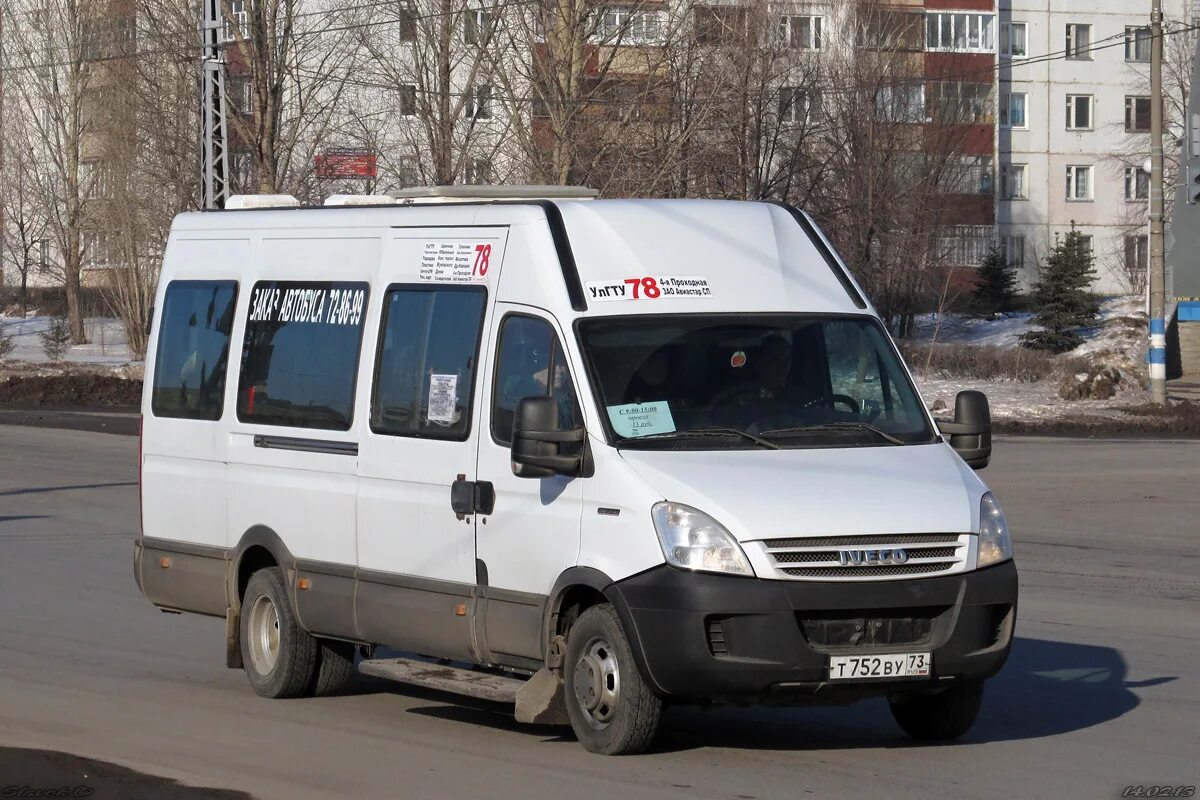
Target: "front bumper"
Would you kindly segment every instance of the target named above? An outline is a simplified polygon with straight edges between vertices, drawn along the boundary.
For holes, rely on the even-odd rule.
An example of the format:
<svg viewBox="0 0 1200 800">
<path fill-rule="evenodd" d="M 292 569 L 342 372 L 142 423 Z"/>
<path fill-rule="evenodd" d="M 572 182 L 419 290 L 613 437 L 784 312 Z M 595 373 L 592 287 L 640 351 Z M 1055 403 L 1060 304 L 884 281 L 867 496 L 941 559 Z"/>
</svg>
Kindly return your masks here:
<svg viewBox="0 0 1200 800">
<path fill-rule="evenodd" d="M 621 617 L 642 671 L 659 694 L 680 699 L 749 702 L 837 701 L 900 690 L 918 690 L 961 677 L 986 678 L 998 672 L 1009 654 L 1015 625 L 1018 584 L 1016 566 L 1012 560 L 982 570 L 937 577 L 875 582 L 811 582 L 753 579 L 684 571 L 663 565 L 611 585 L 606 593 Z M 828 656 L 901 652 L 932 652 L 933 678 L 870 682 L 828 682 Z"/>
</svg>

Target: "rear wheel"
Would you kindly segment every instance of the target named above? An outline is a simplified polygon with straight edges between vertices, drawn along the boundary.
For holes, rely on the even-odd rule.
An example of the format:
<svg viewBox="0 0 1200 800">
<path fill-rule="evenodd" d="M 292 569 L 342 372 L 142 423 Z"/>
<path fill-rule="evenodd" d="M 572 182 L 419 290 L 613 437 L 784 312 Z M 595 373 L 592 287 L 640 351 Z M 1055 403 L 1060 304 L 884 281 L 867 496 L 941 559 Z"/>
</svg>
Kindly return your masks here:
<svg viewBox="0 0 1200 800">
<path fill-rule="evenodd" d="M 319 649 L 317 674 L 310 694 L 317 696 L 335 695 L 343 691 L 350 682 L 354 671 L 356 646 L 352 643 L 328 639 L 317 639 Z"/>
<path fill-rule="evenodd" d="M 272 698 L 298 697 L 307 694 L 317 679 L 318 665 L 318 643 L 308 632 L 301 628 L 290 604 L 282 574 L 278 566 L 257 571 L 251 577 L 242 601 L 240 640 L 244 667 L 250 683 L 257 694 Z"/>
<path fill-rule="evenodd" d="M 646 683 L 633 660 L 630 646 L 614 610 L 610 605 L 604 604 L 588 608 L 572 626 L 568 638 L 566 659 L 564 663 L 566 704 L 573 730 L 583 746 L 591 752 L 608 755 L 632 754 L 644 751 L 654 739 L 661 717 L 663 704 Z"/>
<path fill-rule="evenodd" d="M 983 680 L 973 679 L 962 679 L 944 691 L 934 694 L 915 693 L 894 695 L 888 699 L 893 715 L 900 727 L 914 739 L 920 741 L 947 741 L 959 738 L 970 729 L 978 716 L 983 696 Z"/>
</svg>

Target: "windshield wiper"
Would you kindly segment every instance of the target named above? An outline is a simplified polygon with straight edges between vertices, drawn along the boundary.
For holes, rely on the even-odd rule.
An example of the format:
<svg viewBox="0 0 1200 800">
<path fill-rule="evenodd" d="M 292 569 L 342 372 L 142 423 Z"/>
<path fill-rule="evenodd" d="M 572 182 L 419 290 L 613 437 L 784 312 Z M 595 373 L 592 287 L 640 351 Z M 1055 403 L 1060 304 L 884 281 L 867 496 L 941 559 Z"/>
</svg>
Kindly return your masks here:
<svg viewBox="0 0 1200 800">
<path fill-rule="evenodd" d="M 776 450 L 780 449 L 778 445 L 745 430 L 729 427 L 710 427 L 704 428 L 660 433 L 636 437 L 622 437 L 624 441 L 641 441 L 675 439 L 698 438 L 717 436 L 739 436 L 764 448 Z"/>
<path fill-rule="evenodd" d="M 833 422 L 809 425 L 788 427 L 770 430 L 762 432 L 762 437 L 775 436 L 781 436 L 800 433 L 857 430 L 869 432 L 895 445 L 905 445 L 904 441 L 889 433 L 875 426 L 865 422 L 849 421 Z"/>
</svg>

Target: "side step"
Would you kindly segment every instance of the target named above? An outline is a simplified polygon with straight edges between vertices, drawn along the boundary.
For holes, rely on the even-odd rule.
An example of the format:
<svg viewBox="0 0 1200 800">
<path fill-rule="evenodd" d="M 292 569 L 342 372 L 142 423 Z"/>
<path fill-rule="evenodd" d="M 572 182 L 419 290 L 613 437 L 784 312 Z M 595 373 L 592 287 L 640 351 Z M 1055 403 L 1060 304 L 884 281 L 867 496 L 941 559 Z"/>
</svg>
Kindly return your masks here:
<svg viewBox="0 0 1200 800">
<path fill-rule="evenodd" d="M 528 681 L 514 677 L 408 658 L 366 659 L 358 664 L 359 671 L 367 675 L 501 703 L 516 703 L 518 692 Z"/>
</svg>

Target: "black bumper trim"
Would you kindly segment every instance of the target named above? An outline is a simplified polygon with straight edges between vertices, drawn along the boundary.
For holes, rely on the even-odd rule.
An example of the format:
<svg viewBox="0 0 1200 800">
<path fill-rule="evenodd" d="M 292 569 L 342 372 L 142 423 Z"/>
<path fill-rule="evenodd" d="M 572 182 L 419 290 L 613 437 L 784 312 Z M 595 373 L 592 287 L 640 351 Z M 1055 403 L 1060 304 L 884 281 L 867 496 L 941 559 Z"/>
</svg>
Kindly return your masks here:
<svg viewBox="0 0 1200 800">
<path fill-rule="evenodd" d="M 828 699 L 936 685 L 937 681 L 962 677 L 985 678 L 997 673 L 1008 657 L 1015 625 L 1018 579 L 1015 565 L 1009 561 L 989 568 L 954 575 L 893 581 L 837 583 L 753 579 L 687 572 L 663 565 L 611 585 L 605 593 L 620 614 L 640 669 L 659 694 L 682 699 L 752 701 L 818 696 Z M 890 609 L 908 615 L 912 609 L 928 609 L 933 625 L 924 643 L 831 647 L 808 641 L 799 620 L 852 613 L 886 615 Z M 931 651 L 934 681 L 829 683 L 826 675 L 828 655 Z M 713 650 L 710 624 L 714 619 L 721 622 L 720 646 Z"/>
</svg>

